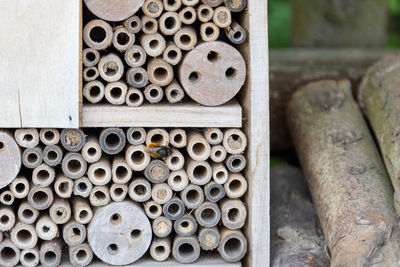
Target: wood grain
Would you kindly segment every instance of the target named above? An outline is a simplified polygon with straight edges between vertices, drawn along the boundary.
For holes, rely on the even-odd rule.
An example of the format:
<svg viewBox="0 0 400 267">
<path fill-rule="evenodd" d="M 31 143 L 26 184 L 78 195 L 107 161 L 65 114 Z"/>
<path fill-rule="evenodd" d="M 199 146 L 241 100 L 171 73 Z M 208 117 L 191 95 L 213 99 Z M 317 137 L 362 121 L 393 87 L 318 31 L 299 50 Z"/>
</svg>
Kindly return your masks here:
<svg viewBox="0 0 400 267">
<path fill-rule="evenodd" d="M 121 21 L 128 18 L 136 13 L 142 6 L 145 1 L 143 0 L 83 0 L 91 12 L 100 18 L 110 21 Z"/>
</svg>

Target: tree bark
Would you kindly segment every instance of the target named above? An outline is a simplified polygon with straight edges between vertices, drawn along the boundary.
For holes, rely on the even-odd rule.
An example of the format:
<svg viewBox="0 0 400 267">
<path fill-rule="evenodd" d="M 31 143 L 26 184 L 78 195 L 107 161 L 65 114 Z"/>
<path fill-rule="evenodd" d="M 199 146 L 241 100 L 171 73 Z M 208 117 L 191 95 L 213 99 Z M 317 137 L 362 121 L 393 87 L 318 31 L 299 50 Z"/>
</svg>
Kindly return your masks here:
<svg viewBox="0 0 400 267">
<path fill-rule="evenodd" d="M 331 266 L 399 266 L 399 260 L 400 238 L 397 218 L 394 210 L 392 198 L 393 191 L 378 150 L 360 111 L 353 99 L 349 82 L 345 80 L 340 82 L 332 81 L 322 81 L 311 83 L 297 91 L 289 104 L 287 112 L 288 125 L 317 210 L 328 246 L 331 252 Z"/>
</svg>

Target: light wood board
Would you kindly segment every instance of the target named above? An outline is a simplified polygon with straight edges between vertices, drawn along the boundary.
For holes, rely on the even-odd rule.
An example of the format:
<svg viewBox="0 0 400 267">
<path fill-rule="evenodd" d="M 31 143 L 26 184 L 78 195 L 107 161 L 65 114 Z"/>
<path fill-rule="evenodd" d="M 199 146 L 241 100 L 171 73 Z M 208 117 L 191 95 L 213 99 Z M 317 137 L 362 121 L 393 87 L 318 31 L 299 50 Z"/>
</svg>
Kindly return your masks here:
<svg viewBox="0 0 400 267">
<path fill-rule="evenodd" d="M 242 110 L 236 99 L 226 104 L 216 107 L 211 107 L 203 106 L 192 102 L 170 105 L 172 104 L 145 104 L 138 107 L 116 106 L 104 104 L 96 105 L 84 105 L 82 115 L 82 127 L 174 127 L 242 127 Z"/>
<path fill-rule="evenodd" d="M 0 5 L 0 16 L 3 20 L 0 24 L 0 33 L 1 37 L 0 50 L 0 127 L 51 127 L 66 128 L 79 127 L 80 75 L 80 26 L 81 0 L 1 0 Z"/>
</svg>

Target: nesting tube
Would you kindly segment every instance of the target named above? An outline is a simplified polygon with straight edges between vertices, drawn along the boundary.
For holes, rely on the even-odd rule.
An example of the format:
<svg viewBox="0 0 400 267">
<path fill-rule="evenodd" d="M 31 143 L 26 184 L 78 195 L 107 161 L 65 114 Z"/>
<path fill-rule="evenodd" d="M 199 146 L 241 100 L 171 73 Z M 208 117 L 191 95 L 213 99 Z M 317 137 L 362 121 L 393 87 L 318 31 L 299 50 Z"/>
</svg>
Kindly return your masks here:
<svg viewBox="0 0 400 267">
<path fill-rule="evenodd" d="M 110 198 L 109 189 L 108 187 L 103 185 L 104 186 L 94 186 L 92 190 L 89 197 L 90 203 L 92 206 L 97 207 L 104 206 L 110 203 L 111 199 Z"/>
<path fill-rule="evenodd" d="M 247 139 L 244 133 L 239 129 L 229 129 L 224 131 L 223 145 L 227 152 L 231 154 L 240 154 L 244 152 L 247 146 Z"/>
<path fill-rule="evenodd" d="M 150 157 L 146 151 L 145 152 L 146 148 L 144 145 L 139 145 L 135 146 L 130 146 L 126 149 L 125 156 L 126 161 L 130 168 L 134 171 L 142 171 L 146 169 L 150 162 Z"/>
<path fill-rule="evenodd" d="M 10 190 L 14 196 L 14 197 L 18 199 L 22 199 L 26 197 L 28 195 L 30 187 L 28 180 L 24 177 L 16 177 L 10 185 Z"/>
<path fill-rule="evenodd" d="M 60 134 L 58 130 L 57 129 L 49 128 L 44 128 L 40 130 L 39 134 L 40 140 L 44 145 L 49 146 L 54 146 L 58 144 L 60 140 Z"/>
<path fill-rule="evenodd" d="M 168 102 L 172 104 L 177 103 L 182 101 L 185 96 L 184 90 L 182 88 L 177 81 L 173 81 L 170 85 L 169 84 L 165 90 L 165 94 L 168 101 Z"/>
<path fill-rule="evenodd" d="M 189 182 L 189 180 L 185 170 L 183 169 L 176 171 L 172 171 L 169 176 L 167 182 L 173 191 L 178 192 L 182 191 L 183 190 L 188 186 Z"/>
<path fill-rule="evenodd" d="M 133 34 L 139 33 L 142 28 L 142 23 L 139 17 L 137 16 L 133 16 L 124 21 L 124 25 L 130 32 L 135 33 Z"/>
<path fill-rule="evenodd" d="M 237 230 L 221 229 L 221 239 L 220 244 L 218 250 L 221 256 L 225 261 L 230 262 L 238 262 L 243 258 L 247 251 L 247 241 L 245 237 L 241 231 Z"/>
<path fill-rule="evenodd" d="M 245 223 L 247 215 L 247 211 L 245 206 L 243 202 L 239 200 L 226 200 L 228 199 L 224 200 L 220 203 L 222 224 L 227 228 L 232 230 L 239 229 L 243 227 Z"/>
<path fill-rule="evenodd" d="M 146 87 L 144 91 L 144 96 L 148 102 L 153 104 L 158 103 L 163 99 L 164 93 L 163 89 L 159 86 L 152 84 L 151 84 L 147 86 Z"/>
<path fill-rule="evenodd" d="M 86 141 L 86 139 L 85 135 L 83 131 L 78 129 L 63 129 L 61 133 L 60 140 L 63 147 L 67 150 L 71 152 L 77 152 L 81 150 L 84 145 Z"/>
<path fill-rule="evenodd" d="M 238 173 L 242 171 L 246 166 L 247 161 L 244 155 L 230 155 L 225 161 L 226 167 L 227 165 L 228 170 L 234 173 Z"/>
<path fill-rule="evenodd" d="M 89 196 L 91 191 L 92 191 L 93 186 L 89 179 L 87 177 L 83 177 L 74 181 L 73 195 L 80 196 L 85 198 Z"/>
<path fill-rule="evenodd" d="M 7 191 L 3 191 L 0 195 L 0 202 L 1 204 L 11 206 L 14 202 L 15 198 L 11 191 L 9 190 L 5 190 Z"/>
<path fill-rule="evenodd" d="M 125 134 L 123 130 L 119 128 L 106 128 L 101 132 L 99 140 L 100 145 L 103 151 L 108 154 L 113 155 L 120 153 L 124 148 L 126 143 L 126 138 Z"/>
<path fill-rule="evenodd" d="M 44 187 L 48 186 L 53 183 L 53 182 L 55 178 L 55 169 L 45 164 L 41 164 L 33 170 L 32 177 L 32 182 L 36 185 L 40 187 Z"/>
<path fill-rule="evenodd" d="M 105 88 L 104 84 L 101 81 L 97 80 L 93 80 L 95 81 L 91 81 L 85 84 L 83 90 L 83 95 L 90 103 L 95 104 L 100 102 L 104 97 L 105 92 Z"/>
<path fill-rule="evenodd" d="M 83 30 L 83 39 L 86 44 L 91 48 L 97 50 L 101 50 L 105 49 L 110 46 L 112 42 L 113 32 L 111 27 L 108 23 L 104 21 L 99 19 L 95 19 L 86 24 Z"/>
<path fill-rule="evenodd" d="M 143 93 L 138 89 L 134 88 L 129 88 L 128 92 L 127 93 L 125 103 L 126 101 L 127 106 L 134 107 L 142 106 L 144 99 Z"/>
<path fill-rule="evenodd" d="M 124 201 L 128 192 L 128 186 L 124 184 L 112 184 L 112 185 L 110 188 L 110 196 L 113 201 L 118 202 Z"/>
<path fill-rule="evenodd" d="M 166 12 L 161 16 L 159 20 L 160 28 L 160 32 L 166 36 L 170 35 L 174 35 L 181 27 L 181 21 L 177 12 Z"/>
<path fill-rule="evenodd" d="M 199 21 L 204 23 L 210 21 L 213 17 L 214 13 L 214 9 L 209 5 L 205 4 L 200 4 L 197 10 L 197 16 L 199 20 Z"/>
<path fill-rule="evenodd" d="M 208 202 L 209 201 L 205 202 L 196 209 L 194 214 L 196 219 L 199 224 L 200 225 L 204 227 L 212 227 L 216 226 L 219 222 L 221 218 L 221 212 L 217 204 L 216 203 Z"/>
<path fill-rule="evenodd" d="M 181 199 L 180 199 L 176 197 L 173 198 L 163 206 L 163 212 L 164 216 L 173 221 L 176 220 L 177 220 L 183 216 L 185 212 L 185 206 Z"/>
<path fill-rule="evenodd" d="M 214 203 L 219 201 L 223 198 L 224 198 L 226 194 L 223 185 L 220 184 L 213 181 L 209 183 L 204 187 L 204 192 L 206 197 L 210 202 L 214 202 Z"/>
<path fill-rule="evenodd" d="M 196 20 L 197 18 L 197 14 L 195 9 L 191 6 L 186 6 L 186 7 L 182 9 L 179 13 L 179 17 L 180 21 L 184 24 L 189 25 L 193 24 Z"/>
<path fill-rule="evenodd" d="M 88 67 L 84 69 L 83 73 L 83 77 L 84 81 L 88 82 L 96 80 L 99 76 L 99 73 L 97 68 L 95 67 Z"/>
<path fill-rule="evenodd" d="M 71 208 L 68 200 L 60 198 L 56 198 L 50 208 L 49 211 L 50 218 L 57 224 L 65 224 L 71 218 L 72 214 Z"/>
<path fill-rule="evenodd" d="M 202 134 L 198 132 L 193 131 L 188 133 L 187 141 L 187 145 L 186 149 L 189 155 L 193 160 L 198 161 L 204 161 L 208 159 L 210 155 L 211 149 L 211 148 L 209 144 Z"/>
<path fill-rule="evenodd" d="M 246 7 L 247 1 L 248 0 L 224 0 L 225 6 L 231 10 L 231 12 L 240 12 Z"/>
<path fill-rule="evenodd" d="M 87 164 L 85 160 L 83 158 L 81 154 L 77 153 L 67 153 L 64 158 L 62 162 L 62 170 L 64 174 L 68 177 L 72 179 L 77 179 L 82 177 L 86 172 L 87 168 Z"/>
<path fill-rule="evenodd" d="M 142 30 L 144 34 L 153 34 L 157 33 L 158 29 L 158 23 L 156 19 L 147 16 L 143 16 L 141 17 L 142 25 Z"/>
<path fill-rule="evenodd" d="M 203 134 L 207 142 L 211 145 L 217 145 L 221 144 L 224 138 L 224 135 L 222 131 L 218 128 L 207 128 L 203 130 Z"/>
<path fill-rule="evenodd" d="M 126 63 L 131 67 L 139 67 L 143 66 L 146 62 L 146 60 L 147 56 L 145 51 L 141 46 L 137 45 L 134 45 L 131 47 L 125 52 L 124 57 Z"/>
<path fill-rule="evenodd" d="M 14 225 L 16 220 L 14 211 L 11 208 L 2 206 L 0 209 L 0 230 L 1 232 L 5 232 L 11 230 Z"/>
<path fill-rule="evenodd" d="M 62 235 L 65 243 L 70 246 L 75 246 L 80 244 L 84 242 L 87 236 L 86 227 L 83 225 L 71 220 L 63 226 L 62 231 L 63 231 Z"/>
<path fill-rule="evenodd" d="M 182 58 L 182 53 L 181 49 L 177 47 L 174 43 L 169 43 L 163 53 L 163 60 L 169 64 L 173 66 L 177 65 L 181 60 Z"/>
<path fill-rule="evenodd" d="M 53 167 L 54 167 L 60 164 L 63 158 L 63 153 L 62 149 L 58 146 L 57 145 L 53 145 L 51 146 L 46 146 L 43 152 L 43 160 L 48 166 Z"/>
<path fill-rule="evenodd" d="M 39 253 L 40 257 L 40 261 L 43 267 L 50 267 L 59 266 L 61 262 L 62 252 L 62 248 L 59 240 L 55 239 L 51 241 L 45 241 L 41 243 L 40 251 Z"/>
<path fill-rule="evenodd" d="M 174 222 L 174 229 L 176 233 L 180 236 L 187 237 L 194 235 L 197 231 L 198 226 L 197 222 L 193 216 L 189 214 L 186 214 L 179 219 Z"/>
<path fill-rule="evenodd" d="M 87 163 L 94 163 L 101 159 L 102 154 L 102 150 L 98 141 L 97 137 L 93 136 L 89 136 L 85 144 L 82 149 L 81 154 L 82 152 L 82 156 Z"/>
<path fill-rule="evenodd" d="M 43 151 L 41 147 L 36 147 L 31 149 L 29 148 L 24 150 L 21 157 L 22 163 L 26 168 L 33 169 L 39 166 L 43 161 Z"/>
<path fill-rule="evenodd" d="M 199 258 L 200 254 L 200 246 L 196 237 L 194 236 L 188 237 L 184 237 L 176 236 L 173 243 L 172 254 L 175 260 L 181 263 L 193 263 Z"/>
<path fill-rule="evenodd" d="M 91 181 L 93 185 L 105 185 L 109 183 L 111 181 L 112 177 L 111 165 L 109 159 L 107 158 L 102 158 L 101 160 L 97 162 L 90 165 L 87 172 L 89 180 Z"/>
<path fill-rule="evenodd" d="M 186 131 L 183 129 L 174 129 L 170 131 L 169 136 L 169 142 L 173 147 L 178 148 L 182 148 L 186 146 L 187 144 L 187 138 Z"/>
<path fill-rule="evenodd" d="M 126 83 L 125 82 L 117 81 L 118 82 L 113 82 L 108 84 L 105 88 L 105 97 L 108 102 L 114 105 L 121 105 L 125 103 L 127 91 L 128 91 L 128 87 Z"/>
<path fill-rule="evenodd" d="M 138 178 L 133 180 L 129 186 L 128 191 L 130 198 L 135 201 L 140 202 L 144 202 L 148 201 L 151 197 L 151 186 L 149 182 L 146 179 L 142 178 Z"/>
<path fill-rule="evenodd" d="M 183 27 L 182 29 L 175 33 L 174 37 L 174 41 L 177 46 L 178 47 L 183 50 L 187 51 L 191 50 L 196 46 L 197 42 L 197 35 L 195 30 L 191 27 L 187 26 L 188 27 Z"/>
<path fill-rule="evenodd" d="M 156 129 L 152 129 L 147 132 L 146 141 L 146 145 L 150 145 L 148 144 L 153 143 L 160 145 L 161 146 L 166 145 L 169 141 L 169 135 L 167 131 L 165 129 L 155 128 Z"/>
<path fill-rule="evenodd" d="M 123 52 L 125 51 L 135 43 L 135 34 L 131 32 L 126 28 L 124 27 L 120 27 L 115 30 L 113 34 L 113 38 L 112 43 L 113 45 L 118 51 Z"/>
<path fill-rule="evenodd" d="M 2 240 L 4 241 L 0 243 L 0 265 L 6 267 L 12 267 L 17 265 L 20 259 L 20 250 L 9 238 Z"/>
<path fill-rule="evenodd" d="M 73 180 L 70 179 L 62 175 L 59 175 L 56 179 L 54 183 L 54 190 L 57 195 L 62 198 L 70 198 L 73 192 L 74 183 Z"/>
<path fill-rule="evenodd" d="M 225 29 L 226 34 L 229 40 L 233 43 L 237 45 L 241 44 L 245 42 L 247 37 L 247 34 L 244 28 L 239 24 L 235 21 L 233 21 L 229 28 Z"/>
<path fill-rule="evenodd" d="M 17 247 L 21 249 L 25 249 L 34 248 L 38 242 L 38 238 L 37 234 L 33 225 L 25 224 L 21 222 L 19 222 L 12 228 L 10 236 L 11 240 Z"/>
<path fill-rule="evenodd" d="M 37 129 L 16 129 L 14 133 L 14 137 L 19 146 L 25 148 L 31 148 L 31 149 L 35 147 L 39 144 L 39 134 Z"/>
<path fill-rule="evenodd" d="M 112 165 L 112 179 L 114 183 L 119 184 L 124 184 L 128 182 L 129 182 L 132 177 L 132 171 L 131 169 L 123 157 L 115 157 L 117 158 L 113 158 Z"/>
<path fill-rule="evenodd" d="M 146 130 L 143 128 L 128 128 L 126 135 L 127 139 L 128 142 L 132 145 L 137 145 L 144 144 L 146 140 Z"/>
<path fill-rule="evenodd" d="M 173 228 L 171 220 L 166 217 L 162 216 L 160 216 L 155 219 L 152 224 L 152 230 L 155 236 L 162 238 L 169 236 L 172 231 L 172 227 Z"/>
<path fill-rule="evenodd" d="M 153 18 L 157 18 L 162 14 L 163 10 L 163 5 L 161 1 L 162 0 L 148 0 L 143 4 L 142 9 L 142 10 L 145 15 Z"/>
<path fill-rule="evenodd" d="M 200 185 L 204 185 L 208 183 L 211 180 L 212 176 L 212 170 L 210 164 L 206 161 L 199 161 L 189 160 L 186 170 L 189 179 L 193 184 Z"/>
<path fill-rule="evenodd" d="M 172 171 L 177 171 L 183 168 L 184 166 L 185 161 L 184 157 L 180 151 L 176 149 L 172 149 L 172 152 L 165 160 L 166 163 L 168 168 Z"/>
<path fill-rule="evenodd" d="M 162 208 L 160 204 L 152 200 L 151 200 L 144 203 L 144 209 L 147 216 L 148 217 L 151 219 L 156 219 L 162 215 Z"/>
<path fill-rule="evenodd" d="M 70 246 L 69 249 L 69 257 L 70 261 L 73 266 L 81 267 L 88 266 L 92 261 L 93 257 L 93 253 L 90 247 L 87 243 L 83 243 L 76 246 Z"/>
<path fill-rule="evenodd" d="M 172 198 L 173 194 L 172 190 L 167 183 L 162 183 L 158 184 L 155 184 L 152 188 L 152 199 L 157 203 L 161 205 L 165 204 L 166 203 Z"/>
<path fill-rule="evenodd" d="M 107 55 L 102 56 L 98 64 L 98 68 L 100 76 L 106 81 L 109 82 L 115 82 L 121 79 L 124 73 L 124 66 L 122 61 L 118 55 L 112 53 Z"/>
<path fill-rule="evenodd" d="M 150 256 L 156 261 L 162 262 L 168 259 L 171 252 L 171 243 L 170 238 L 166 238 L 160 239 L 158 238 L 153 240 L 151 245 L 150 248 Z"/>
<path fill-rule="evenodd" d="M 135 67 L 129 69 L 126 74 L 126 79 L 129 85 L 133 86 L 135 88 L 142 88 L 146 86 L 148 82 L 148 77 L 147 72 L 144 68 L 140 67 Z"/>
<path fill-rule="evenodd" d="M 36 247 L 22 250 L 20 254 L 20 262 L 23 266 L 28 267 L 34 267 L 38 265 L 40 261 L 39 254 L 39 250 L 37 246 Z"/>
<path fill-rule="evenodd" d="M 229 173 L 224 164 L 220 163 L 219 164 L 213 163 L 212 165 L 213 179 L 216 183 L 221 184 L 225 184 L 229 177 Z"/>
<path fill-rule="evenodd" d="M 182 3 L 183 5 L 191 7 L 196 5 L 198 4 L 200 0 L 182 0 Z"/>
<path fill-rule="evenodd" d="M 225 191 L 227 196 L 232 199 L 239 198 L 243 196 L 247 190 L 248 185 L 246 179 L 240 174 L 230 174 L 228 179 L 226 183 L 224 185 Z"/>
<path fill-rule="evenodd" d="M 161 55 L 164 51 L 166 47 L 166 42 L 163 36 L 158 33 L 154 34 L 146 35 L 141 36 L 141 45 L 145 51 L 148 56 L 153 57 L 157 57 Z"/>
<path fill-rule="evenodd" d="M 204 194 L 203 190 L 200 186 L 192 184 L 189 184 L 180 194 L 180 196 L 183 202 L 188 209 L 195 209 L 199 207 L 204 201 Z"/>
<path fill-rule="evenodd" d="M 39 215 L 39 211 L 31 206 L 29 204 L 27 201 L 25 201 L 21 203 L 18 209 L 17 214 L 19 221 L 26 224 L 33 224 L 37 219 Z"/>
<path fill-rule="evenodd" d="M 207 227 L 204 227 L 200 228 L 198 237 L 200 244 L 201 248 L 206 251 L 214 250 L 218 247 L 220 240 L 220 236 L 219 231 L 217 227 L 205 228 Z"/>
<path fill-rule="evenodd" d="M 85 48 L 82 53 L 82 60 L 83 64 L 87 67 L 91 67 L 97 65 L 100 59 L 100 53 L 96 49 L 90 48 Z"/>
<path fill-rule="evenodd" d="M 40 239 L 49 241 L 52 240 L 57 237 L 59 233 L 58 231 L 58 227 L 51 219 L 48 215 L 41 215 L 41 216 L 36 223 L 35 227 L 36 231 L 37 234 Z"/>
<path fill-rule="evenodd" d="M 216 163 L 223 163 L 227 156 L 227 153 L 225 149 L 222 145 L 216 145 L 211 148 L 210 157 L 211 160 Z"/>
<path fill-rule="evenodd" d="M 72 209 L 73 207 L 74 220 L 78 223 L 83 225 L 88 224 L 91 220 L 93 216 L 93 212 L 91 207 L 87 199 L 81 197 L 75 196 L 72 200 Z"/>
<path fill-rule="evenodd" d="M 157 160 L 152 160 L 148 165 L 144 173 L 146 178 L 153 183 L 162 183 L 166 181 L 168 179 L 170 172 L 167 166 L 164 162 L 165 161 Z"/>
<path fill-rule="evenodd" d="M 214 11 L 213 21 L 217 26 L 221 28 L 225 28 L 229 26 L 232 22 L 231 12 L 227 7 L 221 6 L 219 7 L 217 7 Z"/>
<path fill-rule="evenodd" d="M 217 25 L 212 22 L 205 22 L 207 23 L 203 23 L 200 28 L 200 35 L 203 41 L 207 42 L 216 41 L 218 38 L 220 34 L 220 31 Z"/>
<path fill-rule="evenodd" d="M 178 11 L 181 7 L 182 3 L 181 0 L 163 0 L 164 9 L 167 11 L 173 11 L 171 12 Z"/>
<path fill-rule="evenodd" d="M 49 208 L 53 202 L 54 197 L 53 194 L 52 190 L 48 187 L 44 187 L 32 186 L 27 198 L 29 205 L 38 210 L 44 210 Z"/>
<path fill-rule="evenodd" d="M 149 62 L 149 63 L 147 67 L 148 78 L 151 83 L 158 86 L 166 86 L 170 84 L 173 80 L 174 76 L 174 72 L 172 66 L 166 62 L 162 59 L 154 59 Z"/>
</svg>

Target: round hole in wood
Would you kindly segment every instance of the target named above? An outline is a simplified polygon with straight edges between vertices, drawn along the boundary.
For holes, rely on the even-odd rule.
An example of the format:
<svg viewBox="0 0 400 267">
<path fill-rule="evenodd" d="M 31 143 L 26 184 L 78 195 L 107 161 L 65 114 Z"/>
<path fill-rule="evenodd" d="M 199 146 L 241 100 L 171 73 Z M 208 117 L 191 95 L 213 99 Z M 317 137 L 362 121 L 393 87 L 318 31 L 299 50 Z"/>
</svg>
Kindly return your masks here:
<svg viewBox="0 0 400 267">
<path fill-rule="evenodd" d="M 116 255 L 118 252 L 118 246 L 115 244 L 110 244 L 107 249 L 108 253 L 111 255 Z"/>
<path fill-rule="evenodd" d="M 122 220 L 120 214 L 116 213 L 114 213 L 110 218 L 110 220 L 111 224 L 116 225 L 120 224 Z"/>
<path fill-rule="evenodd" d="M 195 71 L 191 73 L 190 72 L 189 79 L 190 81 L 194 83 L 195 82 L 199 81 L 200 79 L 200 73 Z"/>
<path fill-rule="evenodd" d="M 231 67 L 230 67 L 226 70 L 225 75 L 228 79 L 233 79 L 236 75 L 237 72 L 236 69 L 235 69 Z"/>
</svg>

